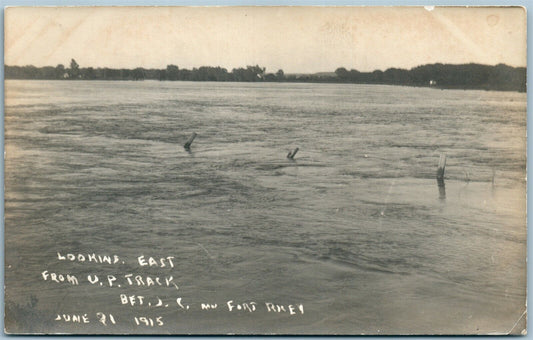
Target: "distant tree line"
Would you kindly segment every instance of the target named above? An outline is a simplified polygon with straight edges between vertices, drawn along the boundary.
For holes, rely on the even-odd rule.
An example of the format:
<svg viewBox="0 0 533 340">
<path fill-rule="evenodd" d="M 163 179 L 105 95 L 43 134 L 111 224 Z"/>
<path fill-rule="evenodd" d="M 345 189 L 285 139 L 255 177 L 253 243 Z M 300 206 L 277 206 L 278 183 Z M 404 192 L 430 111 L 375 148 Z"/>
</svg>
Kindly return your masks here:
<svg viewBox="0 0 533 340">
<path fill-rule="evenodd" d="M 175 65 L 169 65 L 164 69 L 149 69 L 143 68 L 123 69 L 80 67 L 76 61 L 72 59 L 68 68 L 61 64 L 55 67 L 49 66 L 39 68 L 31 65 L 25 66 L 5 66 L 5 79 L 30 79 L 111 80 L 141 80 L 148 79 L 164 81 L 216 81 L 239 82 L 309 82 L 404 85 L 409 86 L 431 86 L 442 88 L 475 89 L 514 91 L 526 92 L 526 68 L 520 67 L 516 68 L 501 64 L 494 66 L 475 64 L 464 64 L 458 65 L 437 63 L 419 66 L 409 70 L 394 68 L 390 68 L 384 71 L 362 72 L 353 69 L 339 68 L 334 72 L 310 74 L 286 74 L 281 69 L 274 73 L 266 73 L 266 69 L 257 65 L 244 68 L 235 68 L 230 71 L 224 68 L 204 66 L 191 69 L 182 69 Z"/>
<path fill-rule="evenodd" d="M 516 68 L 501 64 L 494 66 L 475 64 L 464 64 L 458 65 L 437 63 L 419 66 L 410 70 L 391 68 L 383 72 L 379 70 L 367 73 L 354 70 L 349 71 L 344 68 L 338 68 L 335 73 L 340 81 L 350 83 L 379 84 L 405 85 L 412 86 L 432 86 L 440 88 L 473 89 L 512 91 L 526 92 L 526 68 L 520 67 Z"/>
</svg>

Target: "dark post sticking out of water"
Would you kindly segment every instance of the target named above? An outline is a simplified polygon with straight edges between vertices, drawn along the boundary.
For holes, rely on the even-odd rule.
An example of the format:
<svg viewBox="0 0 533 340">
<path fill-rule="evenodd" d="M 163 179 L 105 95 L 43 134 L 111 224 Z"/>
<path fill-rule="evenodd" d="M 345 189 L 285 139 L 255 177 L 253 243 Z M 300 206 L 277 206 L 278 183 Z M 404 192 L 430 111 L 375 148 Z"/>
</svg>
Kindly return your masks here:
<svg viewBox="0 0 533 340">
<path fill-rule="evenodd" d="M 444 181 L 444 177 L 446 162 L 446 155 L 444 154 L 440 154 L 440 155 L 437 172 L 437 179 L 443 181 Z"/>
<path fill-rule="evenodd" d="M 442 200 L 446 198 L 445 186 L 444 179 L 445 168 L 446 162 L 446 155 L 444 154 L 440 154 L 440 155 L 437 172 L 437 181 L 439 189 L 439 196 Z"/>
<path fill-rule="evenodd" d="M 193 134 L 191 136 L 184 145 L 184 148 L 187 150 L 189 150 L 192 143 L 197 135 L 194 131 Z"/>
<path fill-rule="evenodd" d="M 298 151 L 299 149 L 297 146 L 294 150 L 289 152 L 287 156 L 287 158 L 292 160 Z"/>
</svg>

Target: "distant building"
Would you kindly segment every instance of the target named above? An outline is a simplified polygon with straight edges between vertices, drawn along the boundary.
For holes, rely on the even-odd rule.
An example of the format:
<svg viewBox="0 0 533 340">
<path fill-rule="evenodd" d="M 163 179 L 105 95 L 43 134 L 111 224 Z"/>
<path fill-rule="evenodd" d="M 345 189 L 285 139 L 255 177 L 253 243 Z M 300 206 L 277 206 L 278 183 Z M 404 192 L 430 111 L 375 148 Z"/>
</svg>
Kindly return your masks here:
<svg viewBox="0 0 533 340">
<path fill-rule="evenodd" d="M 436 86 L 437 82 L 434 80 L 430 80 L 429 82 L 429 86 Z"/>
</svg>

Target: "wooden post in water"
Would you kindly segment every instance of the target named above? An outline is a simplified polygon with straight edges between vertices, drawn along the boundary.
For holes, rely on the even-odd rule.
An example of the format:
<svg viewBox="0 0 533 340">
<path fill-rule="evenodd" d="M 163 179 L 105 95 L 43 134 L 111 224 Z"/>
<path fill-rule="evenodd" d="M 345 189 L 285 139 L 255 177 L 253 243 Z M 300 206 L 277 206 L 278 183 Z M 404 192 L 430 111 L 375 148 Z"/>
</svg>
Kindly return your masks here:
<svg viewBox="0 0 533 340">
<path fill-rule="evenodd" d="M 441 199 L 445 199 L 446 197 L 445 187 L 444 178 L 445 169 L 446 161 L 446 155 L 444 154 L 440 154 L 440 155 L 437 172 L 437 181 L 439 189 L 439 198 Z"/>
<path fill-rule="evenodd" d="M 299 149 L 297 146 L 292 152 L 290 151 L 287 156 L 287 158 L 292 159 L 294 159 L 294 157 L 299 150 Z"/>
<path fill-rule="evenodd" d="M 440 155 L 437 172 L 437 179 L 440 180 L 444 181 L 444 177 L 446 162 L 446 155 L 444 154 L 440 154 Z"/>
<path fill-rule="evenodd" d="M 193 133 L 186 143 L 184 144 L 184 148 L 187 150 L 189 150 L 192 143 L 197 135 L 194 131 Z"/>
</svg>

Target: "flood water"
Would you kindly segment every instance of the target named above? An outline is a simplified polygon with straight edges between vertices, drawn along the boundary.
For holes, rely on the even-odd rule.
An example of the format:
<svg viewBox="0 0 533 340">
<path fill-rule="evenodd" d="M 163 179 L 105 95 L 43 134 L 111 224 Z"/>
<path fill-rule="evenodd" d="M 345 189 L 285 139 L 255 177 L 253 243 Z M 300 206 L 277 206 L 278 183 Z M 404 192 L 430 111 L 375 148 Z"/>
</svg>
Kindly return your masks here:
<svg viewBox="0 0 533 340">
<path fill-rule="evenodd" d="M 7 80 L 5 98 L 5 240 L 6 328 L 13 332 L 259 334 L 465 334 L 522 331 L 526 298 L 526 93 L 450 90 L 372 85 L 263 83 L 24 81 Z M 57 253 L 118 255 L 121 262 L 111 265 L 58 259 Z M 124 274 L 169 277 L 178 287 L 128 285 Z M 173 267 L 140 266 L 137 257 L 173 257 Z M 43 279 L 44 271 L 76 275 L 79 286 Z M 439 188 L 435 178 L 439 154 L 447 154 L 445 188 Z M 114 286 L 87 283 L 87 275 L 114 275 L 117 279 Z M 153 306 L 122 304 L 121 294 L 144 296 Z M 88 314 L 89 324 L 54 320 L 59 314 Z M 236 304 L 256 302 L 256 311 L 228 309 L 228 300 Z M 99 312 L 113 315 L 117 324 L 102 325 L 93 316 Z M 135 325 L 135 316 L 162 320 L 164 325 Z M 189 152 L 182 146 L 194 131 L 198 134 Z M 285 306 L 286 312 L 269 311 L 266 302 Z M 218 304 L 216 310 L 201 310 L 201 303 Z M 295 147 L 300 149 L 292 161 L 285 157 Z"/>
</svg>

